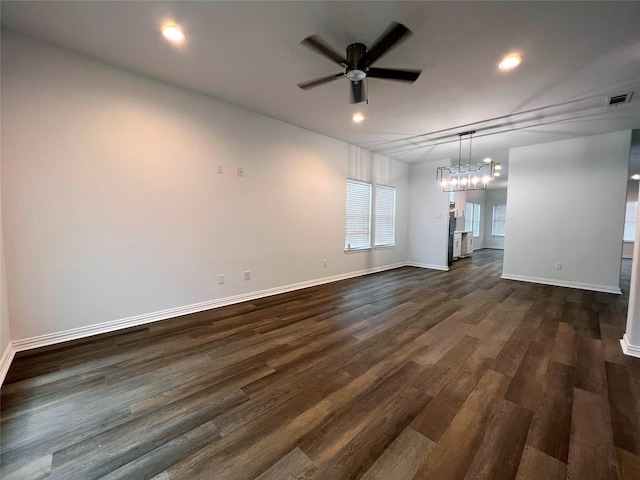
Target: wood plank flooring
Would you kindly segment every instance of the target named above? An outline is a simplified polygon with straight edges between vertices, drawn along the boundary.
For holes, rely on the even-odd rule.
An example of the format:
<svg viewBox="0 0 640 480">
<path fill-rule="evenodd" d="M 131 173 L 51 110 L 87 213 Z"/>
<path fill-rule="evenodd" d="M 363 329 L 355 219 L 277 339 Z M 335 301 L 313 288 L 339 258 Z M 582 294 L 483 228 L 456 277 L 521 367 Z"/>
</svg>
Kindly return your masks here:
<svg viewBox="0 0 640 480">
<path fill-rule="evenodd" d="M 363 479 L 400 480 L 513 479 L 640 480 L 640 360 L 623 355 L 619 343 L 625 325 L 630 261 L 623 262 L 623 296 L 501 280 L 502 251 L 481 250 L 444 272 L 407 267 L 155 323 L 123 331 L 17 354 L 1 391 L 0 476 L 4 479 L 201 479 L 260 480 Z"/>
</svg>

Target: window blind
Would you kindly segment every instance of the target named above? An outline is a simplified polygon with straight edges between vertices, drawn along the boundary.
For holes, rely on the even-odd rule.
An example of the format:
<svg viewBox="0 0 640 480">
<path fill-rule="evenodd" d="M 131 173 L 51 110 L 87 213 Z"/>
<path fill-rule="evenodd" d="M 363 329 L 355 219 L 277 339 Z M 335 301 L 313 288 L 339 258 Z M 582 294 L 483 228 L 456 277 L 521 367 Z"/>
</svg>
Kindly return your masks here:
<svg viewBox="0 0 640 480">
<path fill-rule="evenodd" d="M 395 211 L 396 189 L 393 187 L 382 185 L 376 185 L 375 218 L 375 246 L 388 246 L 395 245 Z"/>
<path fill-rule="evenodd" d="M 637 203 L 638 202 L 632 201 L 626 203 L 624 230 L 623 241 L 628 242 L 635 242 L 636 221 Z"/>
<path fill-rule="evenodd" d="M 345 250 L 351 250 L 369 248 L 371 247 L 371 211 L 372 189 L 371 183 L 347 179 L 346 188 L 346 223 Z"/>
<path fill-rule="evenodd" d="M 479 237 L 480 221 L 480 210 L 481 206 L 479 203 L 471 202 L 466 202 L 465 219 L 465 231 L 472 231 L 474 237 Z"/>
<path fill-rule="evenodd" d="M 475 205 L 471 202 L 466 202 L 465 211 L 465 231 L 471 231 L 473 227 L 473 205 Z"/>
<path fill-rule="evenodd" d="M 499 236 L 505 236 L 506 214 L 506 205 L 493 205 L 492 233 L 492 235 Z"/>
<path fill-rule="evenodd" d="M 472 227 L 473 235 L 474 237 L 478 237 L 480 232 L 480 213 L 481 205 L 478 203 L 474 203 L 473 206 L 473 223 Z"/>
</svg>

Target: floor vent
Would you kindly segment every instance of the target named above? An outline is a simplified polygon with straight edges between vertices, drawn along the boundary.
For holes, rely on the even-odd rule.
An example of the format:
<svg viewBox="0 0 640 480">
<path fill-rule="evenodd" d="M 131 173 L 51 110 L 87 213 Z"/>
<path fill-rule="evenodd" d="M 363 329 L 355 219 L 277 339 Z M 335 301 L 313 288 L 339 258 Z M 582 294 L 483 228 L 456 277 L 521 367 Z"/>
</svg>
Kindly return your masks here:
<svg viewBox="0 0 640 480">
<path fill-rule="evenodd" d="M 629 92 L 624 94 L 614 95 L 607 98 L 607 106 L 615 106 L 628 103 L 630 102 L 633 92 Z"/>
</svg>

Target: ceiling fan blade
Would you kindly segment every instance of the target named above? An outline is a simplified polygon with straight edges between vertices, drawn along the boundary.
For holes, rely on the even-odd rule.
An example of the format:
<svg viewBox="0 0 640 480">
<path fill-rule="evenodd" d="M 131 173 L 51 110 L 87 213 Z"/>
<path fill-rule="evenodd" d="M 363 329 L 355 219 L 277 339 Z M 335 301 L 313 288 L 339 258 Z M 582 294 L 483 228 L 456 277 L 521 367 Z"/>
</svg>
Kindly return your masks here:
<svg viewBox="0 0 640 480">
<path fill-rule="evenodd" d="M 372 64 L 401 40 L 408 37 L 412 32 L 405 26 L 399 23 L 393 22 L 383 36 L 374 44 L 362 58 L 361 62 L 365 67 Z"/>
<path fill-rule="evenodd" d="M 352 86 L 351 93 L 351 103 L 359 103 L 365 100 L 366 95 L 365 94 L 365 88 L 364 81 L 351 81 Z"/>
<path fill-rule="evenodd" d="M 405 70 L 395 69 L 373 68 L 373 67 L 368 69 L 367 76 L 373 78 L 378 78 L 402 81 L 413 82 L 420 76 L 421 70 Z"/>
<path fill-rule="evenodd" d="M 298 84 L 301 89 L 309 89 L 337 79 L 345 76 L 345 73 L 337 73 L 339 74 L 332 75 L 325 77 L 320 78 L 310 81 Z"/>
<path fill-rule="evenodd" d="M 304 39 L 301 43 L 305 46 L 323 55 L 336 63 L 345 67 L 348 65 L 347 60 L 343 56 L 336 52 L 330 47 L 323 42 L 318 36 L 314 35 Z"/>
</svg>

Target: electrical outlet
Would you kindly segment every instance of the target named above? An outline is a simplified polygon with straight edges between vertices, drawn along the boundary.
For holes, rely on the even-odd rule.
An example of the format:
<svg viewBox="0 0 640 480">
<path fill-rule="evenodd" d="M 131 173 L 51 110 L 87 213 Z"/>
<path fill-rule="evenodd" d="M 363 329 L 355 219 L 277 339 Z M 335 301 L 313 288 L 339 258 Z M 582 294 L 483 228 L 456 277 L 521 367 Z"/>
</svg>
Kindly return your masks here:
<svg viewBox="0 0 640 480">
<path fill-rule="evenodd" d="M 219 274 L 218 277 L 218 284 L 224 284 L 224 274 Z"/>
<path fill-rule="evenodd" d="M 555 269 L 558 270 L 562 270 L 562 263 L 556 263 L 555 265 Z"/>
<path fill-rule="evenodd" d="M 326 269 L 328 262 L 327 264 L 327 260 L 324 260 L 323 263 L 323 267 L 325 267 Z"/>
<path fill-rule="evenodd" d="M 251 279 L 251 272 L 249 271 L 245 271 L 244 274 L 244 280 L 246 281 Z"/>
<path fill-rule="evenodd" d="M 222 164 L 218 164 L 217 167 L 217 173 L 219 174 L 223 174 L 223 166 Z"/>
<path fill-rule="evenodd" d="M 240 177 L 244 177 L 244 168 L 242 167 L 237 167 L 237 175 Z"/>
</svg>

